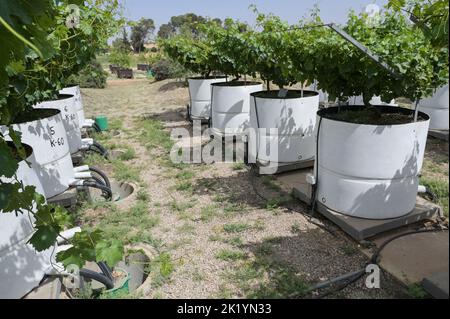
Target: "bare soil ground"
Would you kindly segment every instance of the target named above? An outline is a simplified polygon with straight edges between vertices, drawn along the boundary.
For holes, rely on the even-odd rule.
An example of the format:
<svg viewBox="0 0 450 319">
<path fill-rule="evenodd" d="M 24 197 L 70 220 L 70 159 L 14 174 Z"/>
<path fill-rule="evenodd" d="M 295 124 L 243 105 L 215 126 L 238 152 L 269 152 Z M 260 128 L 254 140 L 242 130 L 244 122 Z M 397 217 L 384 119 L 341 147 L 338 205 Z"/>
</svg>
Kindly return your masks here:
<svg viewBox="0 0 450 319">
<path fill-rule="evenodd" d="M 88 116 L 106 114 L 113 128 L 120 131 L 121 135 L 105 134 L 98 137 L 107 147 L 128 150 L 128 157 L 107 163 L 96 157 L 88 159 L 104 169 L 116 179 L 133 182 L 141 187 L 135 200 L 124 206 L 97 203 L 81 207 L 78 213 L 79 223 L 100 226 L 106 233 L 119 238 L 129 244 L 143 243 L 153 247 L 159 256 L 147 266 L 151 277 L 151 287 L 142 298 L 260 298 L 315 297 L 303 294 L 308 286 L 361 268 L 369 261 L 359 250 L 357 244 L 324 220 L 326 226 L 335 230 L 334 235 L 314 225 L 299 212 L 306 212 L 308 208 L 282 191 L 273 179 L 254 177 L 243 164 L 221 163 L 206 165 L 174 165 L 168 159 L 170 149 L 169 128 L 191 126 L 184 119 L 185 106 L 188 102 L 188 91 L 183 82 L 172 81 L 152 82 L 144 80 L 112 80 L 104 90 L 82 89 L 85 108 Z M 407 296 L 406 289 L 387 274 L 382 275 L 381 289 L 366 289 L 363 280 L 329 296 L 333 298 L 391 298 Z M 432 142 L 424 165 L 438 165 L 435 171 L 424 173 L 428 179 L 449 179 L 443 172 L 448 169 L 448 150 L 443 150 L 440 142 Z M 255 187 L 266 199 L 257 196 L 253 190 L 252 181 Z"/>
</svg>

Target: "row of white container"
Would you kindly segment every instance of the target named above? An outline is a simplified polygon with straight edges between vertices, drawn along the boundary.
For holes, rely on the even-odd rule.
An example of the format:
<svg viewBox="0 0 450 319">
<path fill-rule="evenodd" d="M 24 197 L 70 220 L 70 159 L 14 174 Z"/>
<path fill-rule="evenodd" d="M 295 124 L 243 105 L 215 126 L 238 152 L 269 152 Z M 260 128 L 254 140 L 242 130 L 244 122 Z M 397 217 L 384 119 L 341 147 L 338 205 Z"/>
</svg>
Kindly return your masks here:
<svg viewBox="0 0 450 319">
<path fill-rule="evenodd" d="M 315 163 L 317 199 L 327 207 L 337 212 L 356 217 L 372 219 L 396 218 L 410 213 L 415 207 L 419 183 L 419 176 L 422 166 L 430 120 L 426 114 L 420 113 L 421 120 L 417 122 L 393 125 L 372 125 L 358 124 L 331 119 L 327 116 L 334 108 L 319 111 L 319 92 L 303 91 L 303 97 L 285 98 L 268 98 L 262 93 L 263 87 L 261 83 L 225 82 L 223 78 L 205 80 L 197 79 L 189 79 L 192 118 L 210 117 L 211 129 L 215 135 L 224 136 L 224 134 L 245 135 L 247 128 L 278 128 L 278 134 L 269 137 L 256 134 L 256 141 L 247 141 L 256 144 L 256 148 L 249 147 L 249 157 L 254 157 L 261 163 L 279 165 L 314 159 L 318 153 L 318 159 Z M 389 102 L 379 108 L 384 112 L 412 114 L 411 110 L 388 106 Z M 266 154 L 270 139 L 276 139 L 279 145 L 277 154 Z M 317 128 L 320 122 L 319 137 Z M 255 149 L 257 154 L 251 154 Z"/>
<path fill-rule="evenodd" d="M 22 119 L 19 118 L 12 126 L 14 130 L 22 133 L 22 142 L 33 147 L 34 151 L 35 165 L 35 169 L 39 177 L 43 187 L 43 194 L 47 198 L 51 198 L 64 192 L 72 185 L 76 185 L 79 179 L 84 177 L 83 173 L 75 170 L 72 162 L 71 155 L 88 148 L 93 143 L 93 139 L 82 139 L 81 126 L 86 126 L 90 124 L 84 118 L 80 119 L 79 116 L 84 116 L 83 106 L 81 100 L 81 96 L 77 87 L 68 89 L 73 91 L 76 95 L 61 94 L 57 100 L 45 102 L 38 104 Z M 2 132 L 8 139 L 8 128 L 5 126 L 0 126 Z"/>
<path fill-rule="evenodd" d="M 70 87 L 61 92 L 71 93 L 76 95 L 61 95 L 60 99 L 39 104 L 21 120 L 13 125 L 13 129 L 22 133 L 22 142 L 26 145 L 28 158 L 20 163 L 16 174 L 18 179 L 26 186 L 34 186 L 37 192 L 48 198 L 61 194 L 71 186 L 79 184 L 90 175 L 74 167 L 70 156 L 83 148 L 83 143 L 80 127 L 92 125 L 85 120 L 79 87 Z M 20 298 L 39 285 L 45 274 L 51 272 L 55 264 L 54 257 L 57 245 L 42 252 L 37 252 L 28 242 L 35 231 L 33 226 L 34 220 L 31 214 L 0 213 L 0 299 L 7 298 Z M 8 127 L 0 127 L 4 135 L 8 140 Z M 0 177 L 3 182 L 11 182 L 11 180 Z"/>
</svg>

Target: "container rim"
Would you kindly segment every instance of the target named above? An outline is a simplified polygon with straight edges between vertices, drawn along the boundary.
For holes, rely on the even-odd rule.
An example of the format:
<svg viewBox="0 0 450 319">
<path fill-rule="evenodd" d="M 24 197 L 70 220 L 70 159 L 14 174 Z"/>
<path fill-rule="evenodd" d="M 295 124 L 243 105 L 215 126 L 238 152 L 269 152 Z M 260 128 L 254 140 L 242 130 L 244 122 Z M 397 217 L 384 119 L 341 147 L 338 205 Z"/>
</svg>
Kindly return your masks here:
<svg viewBox="0 0 450 319">
<path fill-rule="evenodd" d="M 303 90 L 303 97 L 299 96 L 287 96 L 283 98 L 282 97 L 274 96 L 261 96 L 265 94 L 263 93 L 272 92 L 278 92 L 281 90 L 269 90 L 271 91 L 263 90 L 265 91 L 261 91 L 255 92 L 250 94 L 251 96 L 263 99 L 286 100 L 284 99 L 299 99 L 313 97 L 319 96 L 319 92 L 318 92 L 311 90 Z M 293 92 L 301 94 L 302 90 L 298 90 L 296 89 L 294 90 L 288 90 L 288 92 Z"/>
<path fill-rule="evenodd" d="M 371 124 L 357 123 L 347 120 L 337 119 L 330 117 L 331 114 L 335 114 L 339 111 L 358 110 L 363 110 L 368 107 L 364 105 L 355 105 L 353 106 L 337 106 L 325 108 L 317 112 L 317 115 L 320 117 L 331 121 L 340 122 L 358 125 L 373 126 L 396 126 L 412 124 L 413 122 L 400 123 L 382 124 Z M 414 115 L 415 110 L 399 107 L 395 107 L 383 105 L 371 105 L 377 108 L 386 114 L 395 114 Z M 418 122 L 425 122 L 430 120 L 430 116 L 424 112 L 420 112 L 419 108 L 419 115 Z"/>
<path fill-rule="evenodd" d="M 240 87 L 251 86 L 262 85 L 262 83 L 261 82 L 251 81 L 246 81 L 248 82 L 242 81 L 231 81 L 227 82 L 222 82 L 210 84 L 213 86 L 228 87 Z"/>
<path fill-rule="evenodd" d="M 226 79 L 229 77 L 227 76 L 222 75 L 220 76 L 209 76 L 204 77 L 202 76 L 190 77 L 187 79 L 192 80 L 204 80 L 221 79 Z"/>
<path fill-rule="evenodd" d="M 52 117 L 56 115 L 61 114 L 61 112 L 59 109 L 47 108 L 35 108 L 37 109 L 32 109 L 30 110 L 25 114 L 20 115 L 16 118 L 12 124 L 22 124 L 29 123 L 41 120 Z"/>
</svg>

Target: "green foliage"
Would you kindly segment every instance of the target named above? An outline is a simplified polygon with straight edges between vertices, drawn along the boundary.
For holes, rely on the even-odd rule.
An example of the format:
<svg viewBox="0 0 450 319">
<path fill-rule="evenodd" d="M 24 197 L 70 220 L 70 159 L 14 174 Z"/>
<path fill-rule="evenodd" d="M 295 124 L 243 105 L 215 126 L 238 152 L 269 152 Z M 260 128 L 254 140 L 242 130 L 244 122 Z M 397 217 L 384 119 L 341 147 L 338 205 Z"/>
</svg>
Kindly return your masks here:
<svg viewBox="0 0 450 319">
<path fill-rule="evenodd" d="M 198 27 L 201 32 L 205 34 L 206 43 L 212 44 L 209 49 L 209 55 L 215 66 L 214 70 L 226 75 L 232 75 L 237 78 L 248 75 L 256 76 L 255 62 L 259 56 L 251 44 L 255 42 L 254 36 L 254 32 L 248 31 L 249 27 L 244 23 L 230 19 L 226 19 L 223 27 L 215 23 L 207 23 L 203 24 Z"/>
<path fill-rule="evenodd" d="M 110 54 L 109 59 L 110 64 L 117 66 L 121 68 L 128 68 L 130 67 L 132 62 L 131 57 L 128 53 L 121 51 L 117 50 L 113 50 Z"/>
<path fill-rule="evenodd" d="M 245 231 L 251 229 L 251 227 L 249 224 L 241 223 L 236 223 L 234 224 L 227 224 L 223 225 L 223 231 L 227 233 L 240 233 Z"/>
<path fill-rule="evenodd" d="M 200 74 L 206 77 L 212 72 L 211 66 L 208 62 L 208 48 L 205 43 L 191 37 L 182 36 L 181 35 L 159 42 L 160 46 L 168 56 L 172 60 L 177 62 L 190 71 L 196 74 Z"/>
<path fill-rule="evenodd" d="M 448 50 L 438 50 L 432 47 L 430 43 L 423 34 L 410 26 L 402 15 L 387 10 L 381 17 L 381 21 L 377 26 L 372 26 L 365 15 L 357 16 L 351 12 L 345 30 L 352 36 L 378 55 L 400 75 L 402 79 L 396 79 L 366 57 L 352 46 L 341 39 L 330 30 L 317 31 L 313 33 L 322 32 L 327 33 L 328 42 L 320 45 L 321 49 L 314 52 L 322 52 L 316 59 L 324 59 L 326 63 L 315 63 L 319 86 L 328 92 L 334 97 L 338 97 L 342 100 L 350 96 L 356 96 L 362 94 L 366 100 L 375 95 L 381 95 L 382 99 L 387 101 L 400 96 L 407 97 L 413 100 L 429 95 L 434 87 L 438 87 L 448 80 Z"/>
<path fill-rule="evenodd" d="M 104 71 L 102 66 L 98 61 L 92 61 L 77 74 L 69 77 L 68 82 L 76 83 L 82 88 L 105 88 L 108 75 L 108 73 Z"/>
<path fill-rule="evenodd" d="M 419 27 L 430 40 L 435 47 L 440 48 L 448 47 L 449 15 L 449 0 L 435 0 L 431 1 L 423 0 L 390 0 L 387 5 L 395 10 L 405 12 L 410 15 L 410 19 Z"/>
<path fill-rule="evenodd" d="M 246 254 L 244 252 L 240 251 L 232 250 L 227 250 L 225 249 L 220 251 L 216 254 L 216 258 L 225 261 L 234 261 L 241 260 L 246 258 Z"/>
<path fill-rule="evenodd" d="M 271 15 L 258 14 L 257 21 L 257 25 L 260 30 L 248 39 L 254 42 L 249 44 L 255 52 L 256 61 L 255 64 L 255 71 L 260 74 L 261 78 L 268 83 L 271 81 L 280 87 L 289 86 L 299 82 L 304 82 L 312 77 L 308 75 L 306 68 L 294 68 L 289 53 L 297 53 L 292 46 L 292 33 L 288 32 L 290 26 L 278 17 Z M 297 59 L 296 67 L 302 64 Z M 266 88 L 270 89 L 269 84 Z"/>
<path fill-rule="evenodd" d="M 160 81 L 173 78 L 181 78 L 185 76 L 187 72 L 180 64 L 174 61 L 167 59 L 161 59 L 152 65 L 151 67 L 154 77 L 156 81 Z"/>
<path fill-rule="evenodd" d="M 148 270 L 152 279 L 152 287 L 158 287 L 162 285 L 169 280 L 172 274 L 175 269 L 172 259 L 169 253 L 164 252 L 151 261 L 148 267 Z"/>
</svg>

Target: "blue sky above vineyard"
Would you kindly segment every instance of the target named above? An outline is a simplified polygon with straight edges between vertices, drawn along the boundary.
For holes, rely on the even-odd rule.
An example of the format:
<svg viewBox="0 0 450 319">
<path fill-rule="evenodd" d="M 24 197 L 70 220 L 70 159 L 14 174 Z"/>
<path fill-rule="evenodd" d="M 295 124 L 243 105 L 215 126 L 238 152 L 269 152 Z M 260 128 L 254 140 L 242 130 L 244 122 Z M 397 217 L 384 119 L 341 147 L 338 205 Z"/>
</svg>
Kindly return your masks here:
<svg viewBox="0 0 450 319">
<path fill-rule="evenodd" d="M 316 2 L 321 10 L 321 16 L 325 22 L 345 22 L 347 14 L 350 9 L 354 9 L 358 12 L 362 11 L 369 3 L 374 3 L 380 6 L 384 6 L 388 0 L 121 0 L 125 7 L 125 14 L 127 18 L 134 20 L 144 17 L 152 18 L 157 26 L 168 21 L 173 16 L 191 12 L 204 16 L 223 18 L 230 17 L 251 23 L 254 23 L 254 15 L 252 11 L 248 9 L 249 5 L 256 4 L 260 11 L 266 13 L 271 12 L 281 17 L 291 23 L 295 23 L 302 17 L 306 15 Z"/>
</svg>

